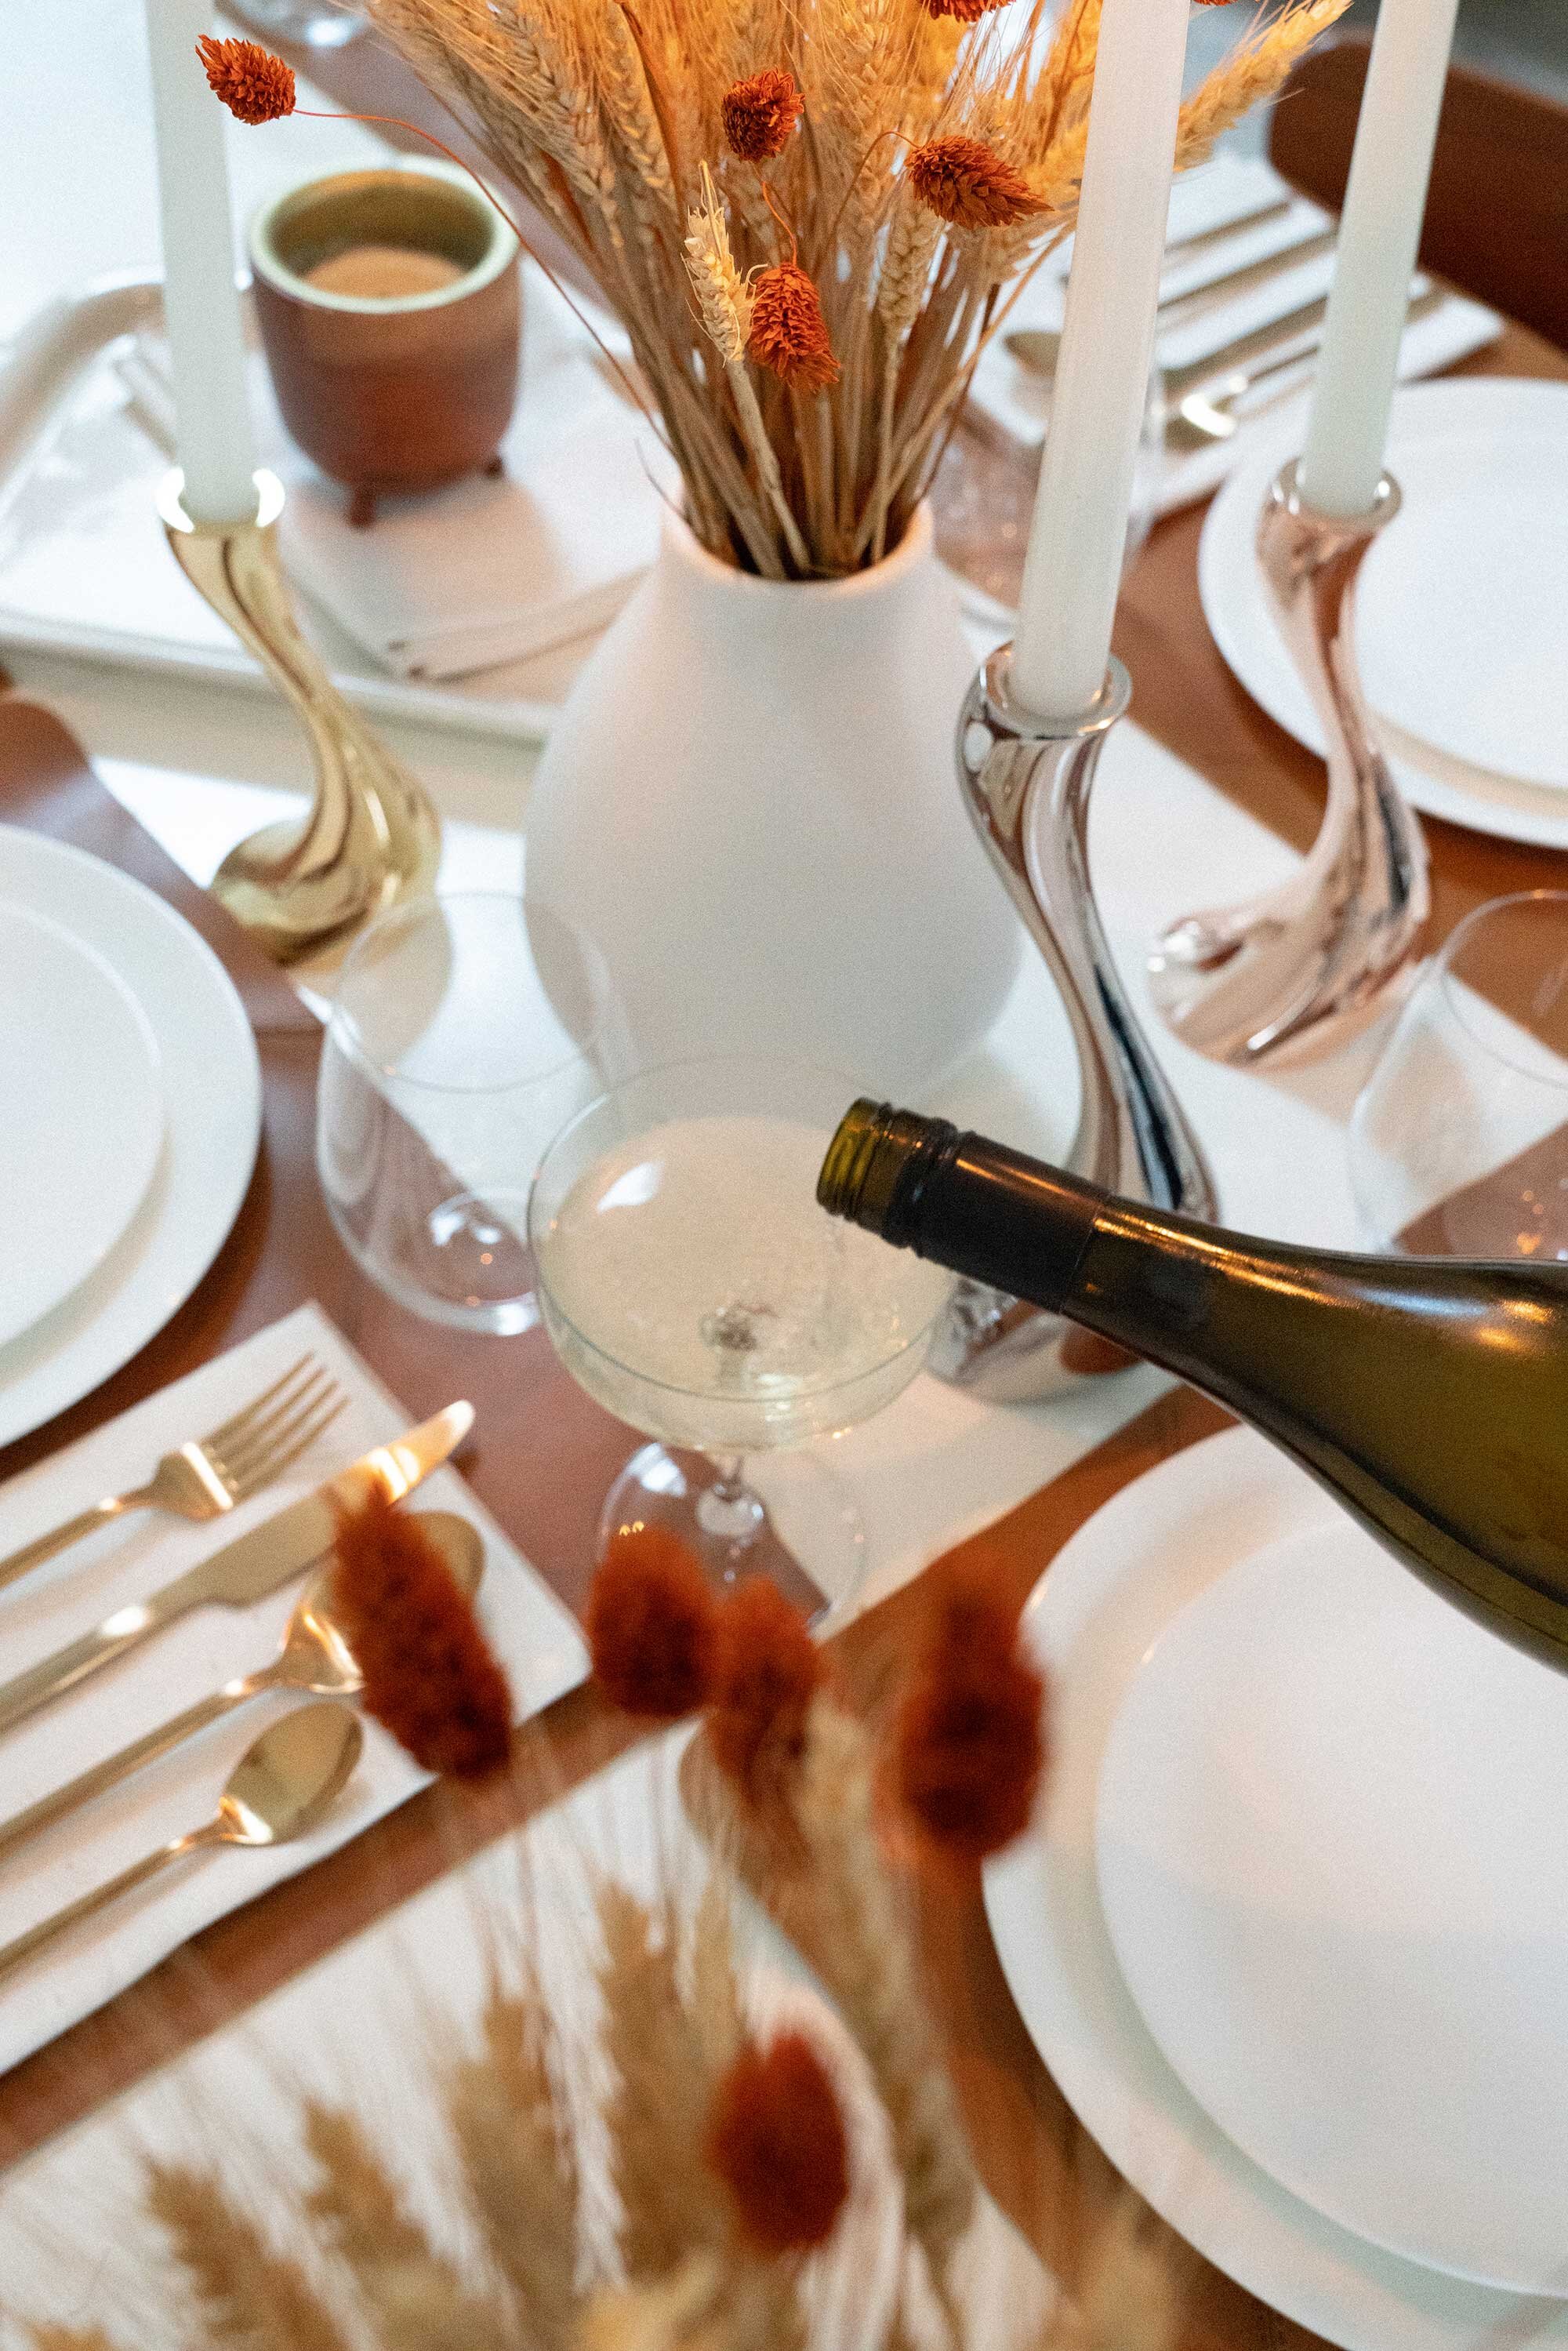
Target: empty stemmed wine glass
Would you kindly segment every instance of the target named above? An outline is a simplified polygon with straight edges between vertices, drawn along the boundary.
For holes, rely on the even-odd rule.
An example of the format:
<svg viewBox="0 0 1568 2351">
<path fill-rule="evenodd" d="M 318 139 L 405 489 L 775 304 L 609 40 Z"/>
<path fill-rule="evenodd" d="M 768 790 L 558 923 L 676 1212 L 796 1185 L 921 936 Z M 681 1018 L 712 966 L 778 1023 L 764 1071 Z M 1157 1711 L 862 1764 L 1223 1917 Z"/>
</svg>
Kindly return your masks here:
<svg viewBox="0 0 1568 2351">
<path fill-rule="evenodd" d="M 1351 1167 L 1366 1238 L 1375 1245 L 1412 1254 L 1568 1262 L 1568 892 L 1537 891 L 1498 899 L 1477 909 L 1456 929 L 1413 993 L 1355 1108 L 1351 1127 Z"/>
<path fill-rule="evenodd" d="M 864 1530 L 842 1482 L 817 1454 L 791 1450 L 808 1437 L 843 1430 L 887 1405 L 920 1369 L 951 1278 L 827 1217 L 815 1203 L 816 1173 L 854 1081 L 800 1063 L 759 1058 L 707 1060 L 653 1071 L 617 1087 L 570 1122 L 542 1159 L 530 1204 L 528 1228 L 542 1318 L 563 1364 L 587 1393 L 650 1437 L 612 1487 L 601 1520 L 601 1541 L 621 1529 L 653 1523 L 674 1530 L 696 1551 L 716 1583 L 766 1571 L 818 1611 L 847 1612 L 864 1571 Z"/>
<path fill-rule="evenodd" d="M 525 1231 L 528 1193 L 544 1148 L 571 1114 L 596 1097 L 627 1068 L 605 965 L 589 942 L 551 910 L 517 894 L 474 893 L 409 902 L 384 914 L 359 938 L 340 972 L 323 1050 L 318 1099 L 318 1168 L 335 1228 L 361 1269 L 401 1302 L 429 1320 L 498 1333 L 525 1332 L 538 1322 Z"/>
<path fill-rule="evenodd" d="M 348 0 L 229 0 L 231 12 L 246 27 L 273 40 L 298 42 L 316 48 L 336 48 L 356 39 L 367 29 L 369 20 L 363 10 Z"/>
</svg>

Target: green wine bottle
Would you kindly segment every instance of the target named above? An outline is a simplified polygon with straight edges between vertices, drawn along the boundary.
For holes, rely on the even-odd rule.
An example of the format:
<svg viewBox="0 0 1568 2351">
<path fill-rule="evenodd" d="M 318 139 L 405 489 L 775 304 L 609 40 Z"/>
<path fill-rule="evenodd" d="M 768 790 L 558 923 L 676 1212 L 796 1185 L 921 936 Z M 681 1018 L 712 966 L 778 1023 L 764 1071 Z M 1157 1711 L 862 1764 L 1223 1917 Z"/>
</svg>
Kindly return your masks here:
<svg viewBox="0 0 1568 2351">
<path fill-rule="evenodd" d="M 896 1245 L 1061 1314 L 1179 1374 L 1262 1432 L 1310 1471 L 1395 1553 L 1447 1598 L 1518 1645 L 1568 1668 L 1568 1267 L 1379 1257 L 1316 1250 L 1257 1239 L 1125 1200 L 949 1123 L 862 1100 L 849 1111 L 830 1147 L 818 1185 L 821 1205 Z"/>
</svg>

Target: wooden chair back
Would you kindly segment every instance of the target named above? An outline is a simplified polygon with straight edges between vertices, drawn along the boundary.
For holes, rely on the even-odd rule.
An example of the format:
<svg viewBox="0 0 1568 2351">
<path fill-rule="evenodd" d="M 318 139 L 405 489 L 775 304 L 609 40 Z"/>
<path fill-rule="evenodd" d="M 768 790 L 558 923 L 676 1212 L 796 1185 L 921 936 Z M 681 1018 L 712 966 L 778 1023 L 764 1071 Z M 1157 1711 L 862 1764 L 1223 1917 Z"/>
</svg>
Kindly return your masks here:
<svg viewBox="0 0 1568 2351">
<path fill-rule="evenodd" d="M 1450 70 L 1440 123 L 1421 253 L 1423 266 L 1568 350 L 1568 105 L 1462 65 Z M 1270 153 L 1276 169 L 1304 193 L 1337 211 L 1342 205 L 1370 49 L 1369 36 L 1351 32 L 1332 37 L 1305 56 L 1281 94 L 1271 122 Z"/>
</svg>

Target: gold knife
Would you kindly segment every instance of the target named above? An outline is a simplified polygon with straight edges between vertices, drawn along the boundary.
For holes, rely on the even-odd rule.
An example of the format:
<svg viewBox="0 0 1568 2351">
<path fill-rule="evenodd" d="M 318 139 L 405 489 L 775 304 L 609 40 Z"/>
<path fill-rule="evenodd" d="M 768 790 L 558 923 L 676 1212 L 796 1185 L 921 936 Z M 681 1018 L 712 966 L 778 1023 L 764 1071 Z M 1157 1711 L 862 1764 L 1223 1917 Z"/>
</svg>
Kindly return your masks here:
<svg viewBox="0 0 1568 2351">
<path fill-rule="evenodd" d="M 474 1426 L 472 1405 L 459 1400 L 391 1443 L 375 1448 L 331 1480 L 222 1549 L 146 1599 L 117 1611 L 92 1631 L 0 1687 L 0 1732 L 10 1729 L 190 1611 L 205 1604 L 241 1607 L 266 1596 L 326 1553 L 335 1538 L 340 1511 L 361 1504 L 377 1489 L 399 1501 L 448 1458 Z"/>
</svg>

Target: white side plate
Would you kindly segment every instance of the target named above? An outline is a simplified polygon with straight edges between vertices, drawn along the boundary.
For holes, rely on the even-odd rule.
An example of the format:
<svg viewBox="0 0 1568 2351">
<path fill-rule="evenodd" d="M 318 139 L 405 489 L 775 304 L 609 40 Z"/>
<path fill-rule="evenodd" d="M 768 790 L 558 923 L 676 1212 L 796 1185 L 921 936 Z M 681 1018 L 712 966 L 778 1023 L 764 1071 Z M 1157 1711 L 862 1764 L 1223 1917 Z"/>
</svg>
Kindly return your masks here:
<svg viewBox="0 0 1568 2351">
<path fill-rule="evenodd" d="M 1401 788 L 1420 810 L 1485 832 L 1549 847 L 1568 847 L 1568 806 L 1556 785 L 1529 779 L 1530 772 L 1562 772 L 1562 742 L 1552 743 L 1550 712 L 1562 710 L 1568 658 L 1568 612 L 1560 603 L 1542 611 L 1538 601 L 1542 578 L 1559 576 L 1568 520 L 1563 503 L 1568 475 L 1560 453 L 1568 434 L 1568 384 L 1504 378 L 1469 378 L 1423 383 L 1395 393 L 1388 470 L 1410 489 L 1406 507 L 1366 561 L 1357 635 L 1369 696 L 1379 715 L 1382 741 Z M 1301 420 L 1286 417 L 1258 438 L 1216 499 L 1203 528 L 1198 579 L 1204 612 L 1222 655 L 1239 680 L 1279 725 L 1320 756 L 1324 746 L 1314 711 L 1272 622 L 1254 554 L 1257 519 L 1270 480 L 1301 444 Z M 1468 496 L 1468 469 L 1482 451 L 1489 481 L 1500 462 L 1511 473 L 1511 509 L 1521 496 L 1537 509 L 1531 559 L 1511 569 L 1490 528 L 1475 559 L 1486 564 L 1486 606 L 1479 604 L 1479 571 L 1453 575 L 1455 534 L 1449 524 Z M 1430 651 L 1448 643 L 1443 669 L 1454 672 L 1453 644 L 1472 619 L 1477 632 L 1469 655 L 1434 695 Z M 1528 652 L 1529 696 L 1522 695 L 1518 654 L 1506 655 L 1506 687 L 1480 674 L 1499 643 Z M 1551 466 L 1535 465 L 1543 443 L 1560 452 Z M 1397 535 L 1415 559 L 1414 582 Z M 1448 742 L 1466 745 L 1471 756 L 1457 757 Z"/>
<path fill-rule="evenodd" d="M 1289 2316 L 1353 2351 L 1495 2351 L 1499 2342 L 1529 2342 L 1532 2351 L 1561 2351 L 1568 2343 L 1568 2304 L 1479 2287 L 1385 2252 L 1323 2217 L 1270 2178 L 1199 2106 L 1163 2057 L 1125 1987 L 1108 1937 L 1095 1872 L 1095 1809 L 1103 1754 L 1122 1698 L 1146 1652 L 1178 1611 L 1235 1565 L 1299 1534 L 1343 1525 L 1336 1506 L 1300 1470 L 1252 1432 L 1238 1428 L 1188 1449 L 1124 1489 L 1064 1546 L 1031 1599 L 1023 1625 L 1051 1686 L 1052 1762 L 1042 1828 L 987 1867 L 985 1888 L 988 1919 L 1007 1980 L 1032 2040 L 1074 2111 L 1134 2188 L 1211 2262 Z"/>
<path fill-rule="evenodd" d="M 152 1180 L 163 1136 L 164 1114 L 157 1047 L 148 1022 L 130 991 L 99 954 L 60 926 L 16 902 L 0 900 L 0 1347 L 65 1300 L 98 1266 L 131 1220 Z"/>
<path fill-rule="evenodd" d="M 0 1445 L 39 1426 L 109 1378 L 172 1318 L 208 1268 L 234 1222 L 250 1178 L 260 1133 L 260 1071 L 255 1043 L 240 998 L 214 955 L 182 916 L 149 889 L 91 855 L 19 829 L 0 826 L 0 896 L 26 905 L 92 946 L 141 1008 L 162 1055 L 167 1113 L 164 1149 L 140 1207 L 96 1270 L 54 1310 L 0 1349 Z"/>
<path fill-rule="evenodd" d="M 1145 1657 L 1115 1719 L 1101 1775 L 1097 1845 L 1100 1893 L 1117 1959 L 1155 2039 L 1197 2099 L 1263 2168 L 1348 2228 L 1407 2258 L 1508 2290 L 1568 2295 L 1568 2046 L 1562 1989 L 1568 1973 L 1568 1819 L 1562 1802 L 1562 1760 L 1568 1748 L 1568 1677 L 1508 1646 L 1427 1589 L 1346 1518 L 1243 1562 L 1186 1606 Z"/>
</svg>

